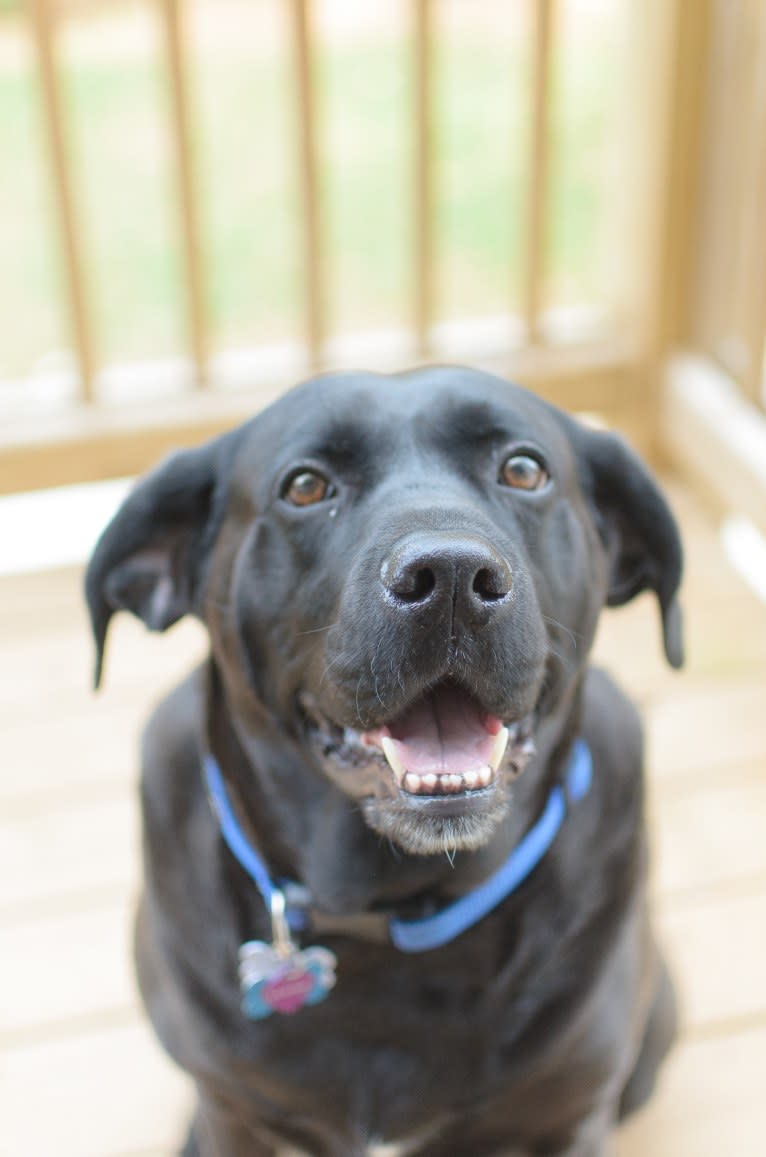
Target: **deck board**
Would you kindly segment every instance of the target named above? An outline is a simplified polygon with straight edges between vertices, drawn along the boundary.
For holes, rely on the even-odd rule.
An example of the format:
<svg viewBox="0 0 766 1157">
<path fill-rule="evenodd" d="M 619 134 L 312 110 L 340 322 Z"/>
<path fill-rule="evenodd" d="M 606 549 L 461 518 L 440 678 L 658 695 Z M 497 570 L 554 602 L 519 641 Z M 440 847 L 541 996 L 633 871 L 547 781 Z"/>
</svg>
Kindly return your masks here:
<svg viewBox="0 0 766 1157">
<path fill-rule="evenodd" d="M 0 626 L 5 660 L 0 678 L 0 951 L 4 983 L 0 996 L 0 1154 L 69 1157 L 156 1157 L 173 1152 L 190 1099 L 188 1084 L 159 1049 L 140 1009 L 130 963 L 131 916 L 140 872 L 135 782 L 140 730 L 155 701 L 201 656 L 204 644 L 199 625 L 184 622 L 160 639 L 126 618 L 113 624 L 104 690 L 95 698 L 89 687 L 92 659 L 77 570 L 0 579 Z M 658 928 L 683 994 L 683 1037 L 649 1106 L 619 1133 L 618 1157 L 711 1157 L 722 1152 L 761 1157 L 766 1121 L 763 1075 L 766 1070 L 766 670 L 766 610 L 725 563 L 714 524 L 690 492 L 673 482 L 670 489 L 685 530 L 689 575 L 684 597 L 690 661 L 681 675 L 662 664 L 655 606 L 648 597 L 603 618 L 596 654 L 640 703 L 647 723 L 652 876 Z"/>
</svg>

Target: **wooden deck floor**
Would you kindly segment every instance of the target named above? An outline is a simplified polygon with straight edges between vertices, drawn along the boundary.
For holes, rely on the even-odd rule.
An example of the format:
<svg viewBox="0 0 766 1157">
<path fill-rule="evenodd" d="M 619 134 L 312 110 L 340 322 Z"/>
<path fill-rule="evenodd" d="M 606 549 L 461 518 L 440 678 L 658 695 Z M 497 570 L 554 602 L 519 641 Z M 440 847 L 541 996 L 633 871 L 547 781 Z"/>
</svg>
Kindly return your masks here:
<svg viewBox="0 0 766 1157">
<path fill-rule="evenodd" d="M 0 970 L 0 1153 L 12 1157 L 121 1157 L 172 1153 L 190 1102 L 185 1080 L 160 1053 L 138 1007 L 130 965 L 130 921 L 137 880 L 136 740 L 149 707 L 203 648 L 200 630 L 186 623 L 164 638 L 150 636 L 130 620 L 116 624 L 104 692 L 95 700 L 88 691 L 92 655 L 75 571 L 0 580 L 0 635 L 3 655 L 0 703 Z M 685 530 L 689 561 L 685 600 L 689 659 L 685 674 L 675 675 L 661 663 L 655 609 L 648 599 L 605 617 L 597 653 L 643 705 L 649 732 L 654 878 L 658 924 L 684 994 L 684 1032 L 653 1103 L 620 1133 L 619 1157 L 761 1157 L 766 1147 L 766 610 L 729 569 L 720 550 L 714 525 L 681 485 L 670 489 Z"/>
</svg>

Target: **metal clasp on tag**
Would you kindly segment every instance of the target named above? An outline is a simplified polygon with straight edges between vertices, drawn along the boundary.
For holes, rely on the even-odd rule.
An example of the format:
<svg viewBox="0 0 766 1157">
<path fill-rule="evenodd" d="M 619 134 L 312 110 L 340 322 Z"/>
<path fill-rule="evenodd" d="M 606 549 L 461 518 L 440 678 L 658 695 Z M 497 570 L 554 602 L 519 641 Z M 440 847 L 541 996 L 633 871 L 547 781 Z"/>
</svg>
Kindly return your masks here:
<svg viewBox="0 0 766 1157">
<path fill-rule="evenodd" d="M 272 946 L 280 956 L 287 958 L 295 952 L 295 946 L 292 940 L 286 913 L 286 904 L 284 892 L 273 886 L 270 898 L 270 910 L 272 933 Z"/>
</svg>

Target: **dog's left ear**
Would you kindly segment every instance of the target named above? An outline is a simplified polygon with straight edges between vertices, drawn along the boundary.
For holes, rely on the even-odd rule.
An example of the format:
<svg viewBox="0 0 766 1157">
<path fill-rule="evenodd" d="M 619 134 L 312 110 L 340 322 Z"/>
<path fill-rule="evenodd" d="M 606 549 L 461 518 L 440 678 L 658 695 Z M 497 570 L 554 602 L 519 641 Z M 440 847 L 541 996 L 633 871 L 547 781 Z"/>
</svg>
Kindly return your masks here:
<svg viewBox="0 0 766 1157">
<path fill-rule="evenodd" d="M 664 649 L 667 660 L 675 668 L 682 666 L 684 660 L 681 610 L 677 598 L 682 573 L 683 557 L 681 540 L 676 522 L 660 490 L 642 462 L 620 437 L 614 434 L 586 430 L 584 458 L 587 475 L 584 480 L 596 510 L 599 531 L 606 547 L 610 565 L 607 605 L 619 607 L 646 589 L 655 591 L 660 607 Z"/>
<path fill-rule="evenodd" d="M 110 621 L 116 610 L 129 610 L 153 631 L 164 631 L 186 614 L 198 611 L 205 566 L 221 519 L 237 430 L 198 447 L 172 455 L 136 485 L 101 535 L 86 571 L 85 592 L 96 646 L 95 687 L 100 686 L 105 644 Z"/>
</svg>

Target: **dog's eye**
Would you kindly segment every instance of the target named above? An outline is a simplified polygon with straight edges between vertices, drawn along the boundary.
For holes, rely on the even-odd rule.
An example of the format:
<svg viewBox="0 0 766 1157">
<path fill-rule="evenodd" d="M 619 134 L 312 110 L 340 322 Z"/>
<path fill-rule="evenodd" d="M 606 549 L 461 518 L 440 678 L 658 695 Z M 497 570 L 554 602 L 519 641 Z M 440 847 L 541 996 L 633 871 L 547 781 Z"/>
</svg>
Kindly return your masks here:
<svg viewBox="0 0 766 1157">
<path fill-rule="evenodd" d="M 294 475 L 285 486 L 283 497 L 292 504 L 300 507 L 307 506 L 323 501 L 330 493 L 330 486 L 327 480 L 321 475 L 313 471 L 305 470 Z"/>
<path fill-rule="evenodd" d="M 510 487 L 529 491 L 542 489 L 550 478 L 546 469 L 537 459 L 526 453 L 514 453 L 505 460 L 502 467 L 500 476 L 501 482 Z"/>
</svg>

